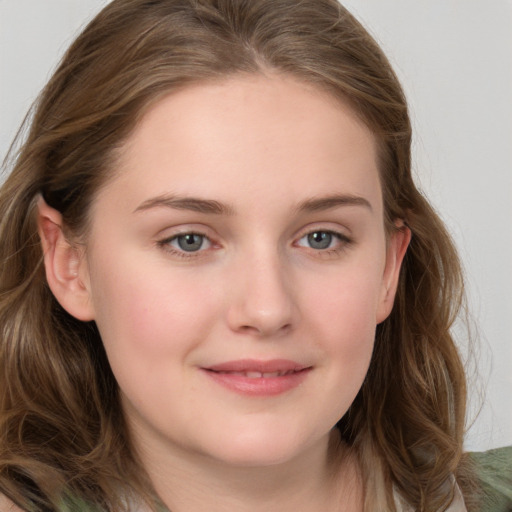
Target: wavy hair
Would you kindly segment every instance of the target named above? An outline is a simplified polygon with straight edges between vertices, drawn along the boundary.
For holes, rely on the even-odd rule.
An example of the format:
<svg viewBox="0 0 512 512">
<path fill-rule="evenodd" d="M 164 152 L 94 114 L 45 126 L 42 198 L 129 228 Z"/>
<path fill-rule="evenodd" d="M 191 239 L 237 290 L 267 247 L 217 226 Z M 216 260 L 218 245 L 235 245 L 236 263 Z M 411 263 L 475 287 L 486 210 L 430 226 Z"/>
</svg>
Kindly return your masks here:
<svg viewBox="0 0 512 512">
<path fill-rule="evenodd" d="M 374 353 L 365 382 L 350 409 L 338 424 L 342 436 L 360 460 L 365 486 L 365 510 L 394 511 L 396 492 L 417 511 L 444 511 L 454 495 L 454 474 L 463 488 L 468 473 L 461 462 L 466 389 L 463 365 L 449 330 L 461 306 L 463 284 L 459 262 L 449 235 L 431 206 L 414 185 L 411 173 L 411 129 L 405 97 L 387 58 L 366 30 L 335 0 L 113 0 L 88 25 L 67 52 L 34 107 L 29 130 L 0 193 L 0 490 L 27 511 L 55 511 L 73 497 L 108 511 L 123 510 L 127 492 L 148 498 L 152 490 L 131 448 L 118 397 L 118 390 L 94 322 L 82 323 L 66 313 L 52 295 L 46 281 L 36 223 L 36 199 L 41 193 L 49 205 L 61 212 L 67 230 L 75 235 L 87 233 L 89 207 L 99 188 L 114 176 L 115 156 L 146 110 L 163 96 L 190 84 L 224 78 L 232 75 L 272 70 L 293 76 L 325 90 L 349 105 L 377 138 L 387 230 L 392 230 L 395 219 L 403 219 L 413 234 L 403 265 L 395 304 L 390 317 L 377 327 Z"/>
</svg>

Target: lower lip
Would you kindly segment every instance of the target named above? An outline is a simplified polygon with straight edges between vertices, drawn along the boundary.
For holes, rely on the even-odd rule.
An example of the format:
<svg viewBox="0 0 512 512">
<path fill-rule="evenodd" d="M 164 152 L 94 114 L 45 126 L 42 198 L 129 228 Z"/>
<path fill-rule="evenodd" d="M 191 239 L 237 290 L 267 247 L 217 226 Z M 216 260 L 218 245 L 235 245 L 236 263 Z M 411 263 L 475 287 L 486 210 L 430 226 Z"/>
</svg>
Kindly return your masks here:
<svg viewBox="0 0 512 512">
<path fill-rule="evenodd" d="M 224 373 L 207 370 L 203 370 L 209 378 L 228 389 L 237 393 L 244 395 L 258 397 L 267 397 L 280 395 L 297 387 L 305 380 L 311 369 L 307 368 L 300 371 L 285 375 L 276 377 L 269 377 L 251 378 L 237 374 Z"/>
</svg>

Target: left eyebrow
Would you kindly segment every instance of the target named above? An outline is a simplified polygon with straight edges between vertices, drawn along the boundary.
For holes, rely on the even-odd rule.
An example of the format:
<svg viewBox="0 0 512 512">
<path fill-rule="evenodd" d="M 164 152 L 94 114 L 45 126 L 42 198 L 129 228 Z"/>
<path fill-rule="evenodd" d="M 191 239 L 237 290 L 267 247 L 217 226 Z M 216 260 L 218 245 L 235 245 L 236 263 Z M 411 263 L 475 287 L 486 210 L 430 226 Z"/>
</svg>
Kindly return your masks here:
<svg viewBox="0 0 512 512">
<path fill-rule="evenodd" d="M 369 201 L 363 197 L 351 195 L 330 195 L 323 197 L 309 199 L 300 203 L 297 208 L 298 211 L 303 212 L 313 212 L 325 210 L 341 206 L 362 206 L 372 211 L 372 207 Z"/>
<path fill-rule="evenodd" d="M 233 213 L 233 209 L 228 205 L 219 202 L 214 200 L 190 197 L 186 197 L 162 195 L 157 197 L 151 198 L 145 201 L 135 209 L 133 213 L 161 207 L 182 210 L 187 210 L 205 214 L 230 215 Z"/>
</svg>

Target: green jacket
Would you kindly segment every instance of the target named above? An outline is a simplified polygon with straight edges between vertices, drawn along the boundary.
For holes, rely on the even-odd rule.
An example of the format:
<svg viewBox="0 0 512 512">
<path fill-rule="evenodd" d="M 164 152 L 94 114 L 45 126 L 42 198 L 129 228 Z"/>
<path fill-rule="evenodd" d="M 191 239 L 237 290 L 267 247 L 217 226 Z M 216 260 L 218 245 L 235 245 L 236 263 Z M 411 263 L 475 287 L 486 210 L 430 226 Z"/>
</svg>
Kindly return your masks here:
<svg viewBox="0 0 512 512">
<path fill-rule="evenodd" d="M 470 454 L 471 458 L 475 463 L 478 480 L 482 490 L 482 499 L 480 512 L 512 512 L 512 446 L 491 450 L 484 452 L 475 452 Z"/>
</svg>

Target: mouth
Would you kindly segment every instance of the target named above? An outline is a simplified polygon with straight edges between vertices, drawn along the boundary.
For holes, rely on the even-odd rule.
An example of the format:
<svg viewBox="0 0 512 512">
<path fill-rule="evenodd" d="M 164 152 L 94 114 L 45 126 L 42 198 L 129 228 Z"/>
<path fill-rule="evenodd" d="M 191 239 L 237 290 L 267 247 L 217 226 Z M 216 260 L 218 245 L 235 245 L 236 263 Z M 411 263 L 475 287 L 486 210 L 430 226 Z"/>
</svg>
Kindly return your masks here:
<svg viewBox="0 0 512 512">
<path fill-rule="evenodd" d="M 253 379 L 268 378 L 281 377 L 295 373 L 298 371 L 304 371 L 302 370 L 291 370 L 287 371 L 266 372 L 252 371 L 219 371 L 215 373 L 230 375 L 238 375 L 243 376 L 247 378 Z M 209 371 L 215 371 L 214 369 Z"/>
<path fill-rule="evenodd" d="M 243 395 L 261 397 L 278 395 L 292 390 L 302 384 L 313 368 L 312 366 L 303 365 L 289 360 L 274 360 L 268 361 L 246 360 L 237 360 L 206 367 L 201 369 L 215 382 L 230 390 Z"/>
</svg>

